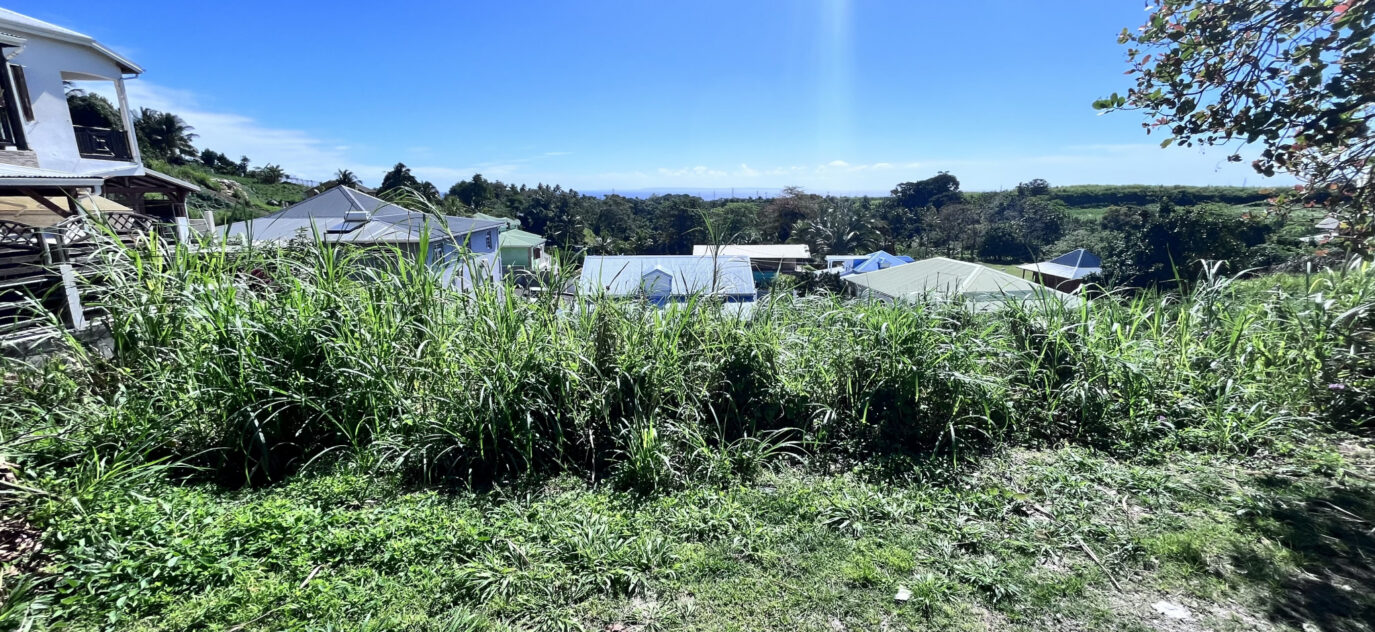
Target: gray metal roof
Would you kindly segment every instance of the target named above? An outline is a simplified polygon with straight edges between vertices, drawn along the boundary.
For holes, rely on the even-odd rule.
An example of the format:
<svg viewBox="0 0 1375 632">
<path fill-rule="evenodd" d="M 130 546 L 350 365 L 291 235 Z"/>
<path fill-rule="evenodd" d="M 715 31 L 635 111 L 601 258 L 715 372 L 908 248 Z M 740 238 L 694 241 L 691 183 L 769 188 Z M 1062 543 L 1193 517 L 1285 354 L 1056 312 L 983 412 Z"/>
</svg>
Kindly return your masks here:
<svg viewBox="0 0 1375 632">
<path fill-rule="evenodd" d="M 593 294 L 605 293 L 610 295 L 629 296 L 641 292 L 646 286 L 646 275 L 666 274 L 672 280 L 670 295 L 675 296 L 702 294 L 753 297 L 756 292 L 749 258 L 741 256 L 588 256 L 583 264 L 579 285 L 581 291 Z"/>
<path fill-rule="evenodd" d="M 90 176 L 85 176 L 68 172 L 4 164 L 0 164 L 0 186 L 37 186 L 80 187 L 99 186 L 104 182 L 102 178 Z"/>
<path fill-rule="evenodd" d="M 340 185 L 271 215 L 233 224 L 226 228 L 226 235 L 232 237 L 241 235 L 256 242 L 285 242 L 300 237 L 308 238 L 315 234 L 331 243 L 417 243 L 427 231 L 432 242 L 452 238 L 461 243 L 470 233 L 502 227 L 502 223 L 450 216 L 441 216 L 413 211 Z"/>
<path fill-rule="evenodd" d="M 809 246 L 805 244 L 771 244 L 749 245 L 699 245 L 693 246 L 693 255 L 698 256 L 714 254 L 721 256 L 741 256 L 758 259 L 794 259 L 808 262 L 811 258 Z"/>
</svg>

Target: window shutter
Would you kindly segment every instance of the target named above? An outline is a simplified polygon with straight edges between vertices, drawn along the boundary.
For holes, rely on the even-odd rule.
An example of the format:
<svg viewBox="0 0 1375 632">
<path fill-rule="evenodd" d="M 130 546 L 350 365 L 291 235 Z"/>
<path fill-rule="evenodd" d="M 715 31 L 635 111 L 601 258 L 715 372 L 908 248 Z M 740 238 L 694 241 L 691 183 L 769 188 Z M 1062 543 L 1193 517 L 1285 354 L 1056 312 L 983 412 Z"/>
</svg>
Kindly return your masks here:
<svg viewBox="0 0 1375 632">
<path fill-rule="evenodd" d="M 23 66 L 11 65 L 9 67 L 12 77 L 19 106 L 26 121 L 31 122 L 35 121 L 35 116 L 32 105 Z"/>
</svg>

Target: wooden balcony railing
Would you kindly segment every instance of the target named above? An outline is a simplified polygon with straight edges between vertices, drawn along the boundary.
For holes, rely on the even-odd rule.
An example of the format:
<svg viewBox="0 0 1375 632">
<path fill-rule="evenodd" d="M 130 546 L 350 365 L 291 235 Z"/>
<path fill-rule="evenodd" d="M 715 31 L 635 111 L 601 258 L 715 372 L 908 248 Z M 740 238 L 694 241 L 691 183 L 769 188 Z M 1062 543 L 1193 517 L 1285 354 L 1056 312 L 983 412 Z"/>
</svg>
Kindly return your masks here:
<svg viewBox="0 0 1375 632">
<path fill-rule="evenodd" d="M 133 155 L 129 145 L 127 135 L 124 131 L 108 128 L 73 125 L 75 132 L 79 153 L 83 158 L 109 160 L 132 160 Z"/>
</svg>

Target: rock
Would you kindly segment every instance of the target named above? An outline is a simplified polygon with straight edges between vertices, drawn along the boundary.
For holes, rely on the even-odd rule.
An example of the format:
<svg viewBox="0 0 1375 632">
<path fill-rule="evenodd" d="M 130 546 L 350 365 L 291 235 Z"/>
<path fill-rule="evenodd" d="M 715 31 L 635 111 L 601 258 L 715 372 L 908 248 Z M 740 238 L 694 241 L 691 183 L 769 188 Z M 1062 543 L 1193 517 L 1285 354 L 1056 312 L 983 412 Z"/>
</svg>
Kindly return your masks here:
<svg viewBox="0 0 1375 632">
<path fill-rule="evenodd" d="M 1190 616 L 1190 611 L 1185 607 L 1175 603 L 1162 600 L 1152 604 L 1152 608 L 1159 613 L 1170 618 L 1180 620 L 1188 619 Z"/>
<path fill-rule="evenodd" d="M 899 586 L 898 590 L 894 598 L 898 602 L 905 602 L 911 599 L 912 594 L 910 590 L 904 586 Z"/>
</svg>

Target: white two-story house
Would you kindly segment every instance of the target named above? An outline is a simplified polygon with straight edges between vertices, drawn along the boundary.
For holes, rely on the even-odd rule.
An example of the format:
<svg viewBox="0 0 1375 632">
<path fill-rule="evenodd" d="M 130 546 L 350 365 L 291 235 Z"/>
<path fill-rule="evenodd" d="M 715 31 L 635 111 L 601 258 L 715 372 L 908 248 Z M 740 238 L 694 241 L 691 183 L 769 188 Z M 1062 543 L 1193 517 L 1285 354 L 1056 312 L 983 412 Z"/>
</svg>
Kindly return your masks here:
<svg viewBox="0 0 1375 632">
<path fill-rule="evenodd" d="M 5 9 L 0 9 L 0 149 L 0 219 L 23 224 L 45 224 L 86 212 L 85 199 L 113 200 L 122 209 L 148 215 L 179 227 L 178 233 L 185 235 L 187 195 L 198 190 L 193 184 L 144 168 L 134 132 L 133 118 L 126 99 L 125 82 L 144 72 L 141 67 L 84 34 Z M 104 96 L 118 111 L 107 123 L 93 125 L 88 121 L 75 121 L 66 96 L 78 86 Z"/>
</svg>

